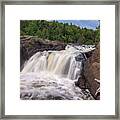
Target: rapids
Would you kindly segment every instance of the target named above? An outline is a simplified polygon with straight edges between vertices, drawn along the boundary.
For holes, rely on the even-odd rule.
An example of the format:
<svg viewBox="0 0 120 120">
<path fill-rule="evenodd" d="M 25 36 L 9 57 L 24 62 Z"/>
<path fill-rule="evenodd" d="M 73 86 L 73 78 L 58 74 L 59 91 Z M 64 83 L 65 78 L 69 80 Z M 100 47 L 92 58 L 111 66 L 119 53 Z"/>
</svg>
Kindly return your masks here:
<svg viewBox="0 0 120 120">
<path fill-rule="evenodd" d="M 82 65 L 83 61 L 87 59 L 84 53 L 92 50 L 95 49 L 94 46 L 77 46 L 67 45 L 65 50 L 57 51 L 50 51 L 38 52 L 31 57 L 25 64 L 23 70 L 22 69 L 20 76 L 21 82 L 20 93 L 21 91 L 20 98 L 23 99 L 32 99 L 47 100 L 52 99 L 63 100 L 72 100 L 89 99 L 93 99 L 88 90 L 86 90 L 84 91 L 79 88 L 75 86 L 74 82 L 80 77 L 80 74 L 82 69 Z"/>
</svg>

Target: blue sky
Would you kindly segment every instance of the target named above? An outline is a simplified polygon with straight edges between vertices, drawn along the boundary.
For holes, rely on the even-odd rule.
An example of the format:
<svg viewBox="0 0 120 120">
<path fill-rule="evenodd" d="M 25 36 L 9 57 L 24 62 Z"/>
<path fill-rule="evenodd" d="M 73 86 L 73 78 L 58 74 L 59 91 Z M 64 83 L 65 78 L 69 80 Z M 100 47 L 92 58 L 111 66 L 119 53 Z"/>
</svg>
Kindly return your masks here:
<svg viewBox="0 0 120 120">
<path fill-rule="evenodd" d="M 94 29 L 100 25 L 100 21 L 98 20 L 56 20 L 59 22 L 65 23 L 69 23 L 70 24 L 71 23 L 75 25 L 82 27 L 80 28 L 85 28 L 85 27 L 89 29 Z"/>
</svg>

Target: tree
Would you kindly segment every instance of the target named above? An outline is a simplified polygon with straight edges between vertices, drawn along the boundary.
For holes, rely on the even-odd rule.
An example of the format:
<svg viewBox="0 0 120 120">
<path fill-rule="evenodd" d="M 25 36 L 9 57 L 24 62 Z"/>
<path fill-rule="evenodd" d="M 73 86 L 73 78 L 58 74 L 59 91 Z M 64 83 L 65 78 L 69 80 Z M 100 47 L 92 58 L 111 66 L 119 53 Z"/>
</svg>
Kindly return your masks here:
<svg viewBox="0 0 120 120">
<path fill-rule="evenodd" d="M 60 22 L 53 20 L 55 21 L 38 20 L 21 20 L 20 23 L 20 35 L 24 35 L 37 36 L 40 38 L 52 40 L 56 40 L 67 43 L 71 43 L 86 44 L 97 44 L 100 40 L 100 26 L 96 27 L 96 29 L 94 30 L 85 28 L 81 28 L 78 26 L 74 25 L 71 23 L 72 24 L 64 23 L 58 23 Z"/>
</svg>

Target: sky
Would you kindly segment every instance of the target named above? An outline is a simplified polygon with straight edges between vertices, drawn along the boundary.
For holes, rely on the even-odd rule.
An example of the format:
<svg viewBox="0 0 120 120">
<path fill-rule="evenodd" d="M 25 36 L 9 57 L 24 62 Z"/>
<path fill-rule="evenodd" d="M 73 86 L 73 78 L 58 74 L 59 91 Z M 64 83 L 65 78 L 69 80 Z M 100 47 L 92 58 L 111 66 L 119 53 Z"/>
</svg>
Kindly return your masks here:
<svg viewBox="0 0 120 120">
<path fill-rule="evenodd" d="M 95 31 L 96 27 L 98 27 L 100 25 L 100 21 L 98 20 L 56 20 L 59 22 L 65 23 L 69 23 L 70 24 L 71 23 L 75 25 L 82 27 L 80 28 L 85 28 L 85 27 L 89 29 L 94 29 Z"/>
</svg>

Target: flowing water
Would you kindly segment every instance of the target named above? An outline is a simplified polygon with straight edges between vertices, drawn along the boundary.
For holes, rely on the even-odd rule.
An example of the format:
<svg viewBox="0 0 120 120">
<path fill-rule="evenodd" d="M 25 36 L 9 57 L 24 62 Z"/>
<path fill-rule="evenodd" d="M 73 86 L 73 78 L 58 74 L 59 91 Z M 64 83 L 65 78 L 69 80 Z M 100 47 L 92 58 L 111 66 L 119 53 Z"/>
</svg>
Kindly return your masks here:
<svg viewBox="0 0 120 120">
<path fill-rule="evenodd" d="M 94 49 L 94 47 L 92 46 L 73 46 L 67 45 L 65 50 L 57 51 L 50 51 L 38 52 L 31 57 L 25 64 L 20 76 L 21 82 L 20 93 L 21 91 L 21 99 L 33 99 L 46 100 L 50 99 L 67 100 L 72 100 L 89 99 L 93 99 L 88 90 L 86 90 L 84 91 L 79 88 L 75 86 L 74 82 L 77 81 L 80 76 L 81 71 L 82 69 L 82 65 L 83 61 L 87 59 L 84 53 L 90 51 Z"/>
</svg>

